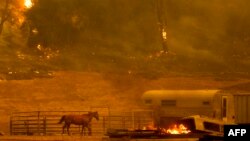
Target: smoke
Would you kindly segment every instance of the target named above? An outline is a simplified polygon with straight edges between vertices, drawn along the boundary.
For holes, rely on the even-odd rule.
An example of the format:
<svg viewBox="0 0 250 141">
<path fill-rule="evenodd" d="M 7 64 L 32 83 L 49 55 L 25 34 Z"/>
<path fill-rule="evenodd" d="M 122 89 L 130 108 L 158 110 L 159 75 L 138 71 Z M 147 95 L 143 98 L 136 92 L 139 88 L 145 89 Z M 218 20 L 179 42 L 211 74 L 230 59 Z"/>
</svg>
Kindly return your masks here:
<svg viewBox="0 0 250 141">
<path fill-rule="evenodd" d="M 224 64 L 225 63 L 219 55 L 217 55 L 209 50 L 205 49 L 197 49 L 192 46 L 187 42 L 180 42 L 175 39 L 172 39 L 169 43 L 172 48 L 173 52 L 179 56 L 184 56 L 191 60 L 202 60 L 215 62 L 220 64 Z"/>
<path fill-rule="evenodd" d="M 83 1 L 79 0 L 65 1 L 54 0 L 57 4 L 57 8 L 53 5 L 51 5 L 51 1 L 40 1 L 40 6 L 34 7 L 30 14 L 30 20 L 35 17 L 34 22 L 44 28 L 38 29 L 41 34 L 40 39 L 58 46 L 66 45 L 73 55 L 68 55 L 66 50 L 65 56 L 61 56 L 69 59 L 68 64 L 72 62 L 77 62 L 72 66 L 87 68 L 92 65 L 109 64 L 117 68 L 130 67 L 131 63 L 131 58 L 137 59 L 139 62 L 148 55 L 161 50 L 161 40 L 158 28 L 156 7 L 153 0 L 101 0 L 101 2 L 91 0 Z M 209 67 L 210 64 L 217 64 L 217 66 L 230 66 L 233 64 L 239 68 L 248 65 L 250 61 L 249 57 L 250 50 L 249 46 L 250 40 L 250 18 L 248 18 L 250 1 L 244 0 L 163 0 L 164 9 L 163 10 L 167 25 L 168 43 L 169 50 L 174 53 L 178 61 L 178 66 L 185 66 L 189 65 L 189 68 L 193 68 L 188 62 L 203 64 Z M 68 17 L 78 17 L 78 21 L 72 26 L 71 22 L 67 22 Z M 154 66 L 163 66 L 168 65 L 163 59 Z M 58 9 L 53 12 L 43 12 L 48 11 Z M 53 17 L 54 21 L 46 17 Z M 169 65 L 174 65 L 177 63 L 173 62 Z M 88 63 L 90 59 L 92 63 Z"/>
<path fill-rule="evenodd" d="M 240 60 L 236 58 L 232 58 L 232 56 L 241 56 L 246 52 L 250 53 L 249 50 L 244 50 L 248 44 L 246 40 L 250 37 L 248 32 L 246 31 L 250 31 L 250 27 L 246 25 L 250 22 L 249 16 L 250 10 L 248 10 L 250 3 L 248 0 L 241 0 L 237 1 L 233 0 L 177 0 L 164 0 L 166 8 L 165 10 L 169 33 L 169 43 L 170 49 L 177 54 L 184 56 L 188 59 L 206 60 L 209 61 L 222 64 L 222 65 L 232 63 L 239 63 Z"/>
</svg>

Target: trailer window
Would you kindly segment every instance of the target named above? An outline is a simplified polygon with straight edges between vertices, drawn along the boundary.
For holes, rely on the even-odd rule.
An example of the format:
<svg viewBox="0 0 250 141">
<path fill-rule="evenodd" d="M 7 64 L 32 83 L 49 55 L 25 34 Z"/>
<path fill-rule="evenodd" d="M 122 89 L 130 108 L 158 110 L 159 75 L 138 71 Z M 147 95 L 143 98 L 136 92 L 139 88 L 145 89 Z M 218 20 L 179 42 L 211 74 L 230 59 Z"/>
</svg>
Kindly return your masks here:
<svg viewBox="0 0 250 141">
<path fill-rule="evenodd" d="M 177 121 L 177 124 L 182 124 L 186 126 L 189 130 L 194 131 L 196 128 L 195 121 L 192 117 L 192 119 L 182 119 Z"/>
<path fill-rule="evenodd" d="M 145 102 L 145 104 L 152 104 L 152 99 L 147 99 L 143 102 Z"/>
<path fill-rule="evenodd" d="M 162 100 L 161 103 L 162 106 L 176 106 L 176 100 Z"/>
<path fill-rule="evenodd" d="M 210 101 L 203 101 L 202 104 L 205 105 L 210 105 Z"/>
</svg>

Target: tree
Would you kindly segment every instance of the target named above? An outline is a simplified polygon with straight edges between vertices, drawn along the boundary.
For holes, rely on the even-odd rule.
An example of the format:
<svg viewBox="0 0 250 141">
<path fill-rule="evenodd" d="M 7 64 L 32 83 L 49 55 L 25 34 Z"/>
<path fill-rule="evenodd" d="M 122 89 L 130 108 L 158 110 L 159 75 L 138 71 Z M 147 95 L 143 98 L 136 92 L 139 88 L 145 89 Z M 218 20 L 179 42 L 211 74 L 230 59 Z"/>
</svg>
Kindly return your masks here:
<svg viewBox="0 0 250 141">
<path fill-rule="evenodd" d="M 0 28 L 0 35 L 1 35 L 3 28 L 4 23 L 6 22 L 9 16 L 8 8 L 9 6 L 9 2 L 11 1 L 7 0 L 5 2 L 5 4 L 0 4 L 5 6 L 3 8 L 1 11 L 2 11 L 1 15 Z"/>
<path fill-rule="evenodd" d="M 1 71 L 5 72 L 13 69 L 16 70 L 20 70 L 31 66 L 31 60 L 35 60 L 34 57 L 27 53 L 27 48 L 26 44 L 27 40 L 27 36 L 24 33 L 24 29 L 23 27 L 25 22 L 25 18 L 24 13 L 28 9 L 25 9 L 24 2 L 24 0 L 0 0 L 0 55 L 2 56 L 0 60 L 1 65 L 0 70 Z"/>
<path fill-rule="evenodd" d="M 0 3 L 0 35 L 1 35 L 4 29 L 4 24 L 7 22 L 13 25 L 14 26 L 21 26 L 22 22 L 23 24 L 24 18 L 23 13 L 25 9 L 24 8 L 23 4 L 23 0 L 1 0 Z"/>
<path fill-rule="evenodd" d="M 105 63 L 113 66 L 104 65 L 108 68 L 122 68 L 117 66 L 120 65 L 129 69 L 136 68 L 137 65 L 131 63 L 131 59 L 144 59 L 144 57 L 154 50 L 158 50 L 162 47 L 154 47 L 154 44 L 157 39 L 154 35 L 158 35 L 158 30 L 155 17 L 154 6 L 151 5 L 151 0 L 143 1 L 131 1 L 123 0 L 119 1 L 113 0 L 60 0 L 41 0 L 36 3 L 32 9 L 28 11 L 26 15 L 32 29 L 37 29 L 38 34 L 31 34 L 28 43 L 31 48 L 36 48 L 38 44 L 46 48 L 53 48 L 61 50 L 65 49 L 66 54 L 62 56 L 63 61 L 67 57 L 74 63 L 78 61 L 77 66 L 82 63 L 85 69 L 85 64 L 91 64 L 103 66 L 101 63 Z M 68 57 L 72 53 L 72 57 Z"/>
</svg>

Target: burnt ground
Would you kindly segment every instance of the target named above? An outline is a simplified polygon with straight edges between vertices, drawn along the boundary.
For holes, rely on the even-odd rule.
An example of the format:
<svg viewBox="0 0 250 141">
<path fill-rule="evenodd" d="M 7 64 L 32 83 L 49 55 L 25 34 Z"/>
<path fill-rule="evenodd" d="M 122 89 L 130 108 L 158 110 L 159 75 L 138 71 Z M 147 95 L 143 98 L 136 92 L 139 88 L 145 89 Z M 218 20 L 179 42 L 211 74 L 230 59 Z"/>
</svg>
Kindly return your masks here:
<svg viewBox="0 0 250 141">
<path fill-rule="evenodd" d="M 31 111 L 36 111 L 40 110 L 47 111 L 60 111 L 67 110 L 65 111 L 78 110 L 87 110 L 91 107 L 110 107 L 111 111 L 119 113 L 133 109 L 144 108 L 140 100 L 141 95 L 147 90 L 156 89 L 224 89 L 237 91 L 245 89 L 245 91 L 249 91 L 250 81 L 249 77 L 240 77 L 210 76 L 202 75 L 192 76 L 170 75 L 155 79 L 147 79 L 140 76 L 128 74 L 119 74 L 105 73 L 105 74 L 89 72 L 53 72 L 53 77 L 21 80 L 0 80 L 0 130 L 8 134 L 9 130 L 9 118 L 12 112 Z"/>
</svg>

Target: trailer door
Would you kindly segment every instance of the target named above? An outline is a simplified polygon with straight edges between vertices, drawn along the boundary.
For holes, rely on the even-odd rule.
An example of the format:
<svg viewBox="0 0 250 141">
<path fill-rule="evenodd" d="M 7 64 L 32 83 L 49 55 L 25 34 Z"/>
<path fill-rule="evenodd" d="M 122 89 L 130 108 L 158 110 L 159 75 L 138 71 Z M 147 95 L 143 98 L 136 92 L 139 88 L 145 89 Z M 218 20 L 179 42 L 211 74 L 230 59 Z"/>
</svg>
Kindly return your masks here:
<svg viewBox="0 0 250 141">
<path fill-rule="evenodd" d="M 236 95 L 234 96 L 235 110 L 235 117 L 236 115 L 235 119 L 236 123 L 250 123 L 250 110 L 249 112 L 250 108 L 250 94 L 245 94 L 243 95 Z"/>
<path fill-rule="evenodd" d="M 222 114 L 222 119 L 225 121 L 227 121 L 228 113 L 228 97 L 226 96 L 222 96 L 222 105 L 221 103 L 222 107 L 221 106 Z"/>
</svg>

